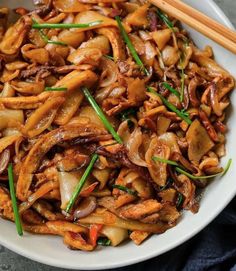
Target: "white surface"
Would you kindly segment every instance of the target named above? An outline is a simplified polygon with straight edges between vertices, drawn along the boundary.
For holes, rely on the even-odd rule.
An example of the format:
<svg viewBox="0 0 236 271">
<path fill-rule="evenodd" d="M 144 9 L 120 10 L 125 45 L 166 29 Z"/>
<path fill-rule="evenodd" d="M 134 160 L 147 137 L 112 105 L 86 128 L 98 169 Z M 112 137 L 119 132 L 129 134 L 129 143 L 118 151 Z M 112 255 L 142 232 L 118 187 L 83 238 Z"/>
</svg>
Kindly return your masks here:
<svg viewBox="0 0 236 271">
<path fill-rule="evenodd" d="M 225 164 L 228 158 L 233 158 L 233 164 L 227 175 L 220 179 L 216 180 L 210 185 L 206 189 L 201 203 L 199 213 L 193 216 L 189 211 L 185 213 L 183 218 L 176 227 L 159 236 L 154 236 L 147 241 L 142 245 L 138 247 L 134 245 L 130 242 L 116 248 L 103 248 L 90 253 L 78 251 L 73 251 L 69 250 L 63 245 L 62 238 L 58 237 L 39 236 L 27 234 L 22 237 L 17 236 L 14 224 L 0 219 L 0 243 L 6 247 L 24 256 L 43 263 L 54 266 L 75 269 L 85 269 L 89 270 L 110 268 L 123 266 L 142 261 L 159 255 L 179 245 L 190 238 L 197 233 L 213 220 L 223 209 L 234 196 L 236 193 L 236 170 L 234 163 L 236 160 L 236 144 L 234 138 L 236 135 L 236 125 L 233 126 L 233 118 L 235 118 L 235 109 L 232 109 L 228 122 L 228 126 L 230 130 L 227 136 L 227 156 L 221 164 Z M 190 30 L 192 38 L 198 46 L 203 47 L 208 44 L 213 45 L 216 60 L 236 77 L 236 56 L 228 52 L 219 46 L 194 31 Z M 233 27 L 224 15 L 211 0 L 186 0 L 186 2 L 203 11 L 210 16 L 231 27 Z M 24 6 L 28 1 L 0 0 L 0 4 L 4 6 Z M 231 96 L 232 103 L 236 106 L 236 98 L 235 93 Z"/>
</svg>

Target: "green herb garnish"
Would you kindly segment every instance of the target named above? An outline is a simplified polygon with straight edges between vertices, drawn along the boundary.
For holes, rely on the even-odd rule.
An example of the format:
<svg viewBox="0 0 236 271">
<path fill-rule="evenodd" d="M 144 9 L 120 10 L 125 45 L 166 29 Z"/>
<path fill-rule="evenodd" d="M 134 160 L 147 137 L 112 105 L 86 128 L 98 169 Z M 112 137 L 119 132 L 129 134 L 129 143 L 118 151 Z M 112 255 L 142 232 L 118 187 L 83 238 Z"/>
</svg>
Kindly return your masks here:
<svg viewBox="0 0 236 271">
<path fill-rule="evenodd" d="M 117 22 L 119 29 L 123 39 L 130 51 L 130 52 L 138 66 L 140 66 L 141 70 L 144 71 L 145 75 L 149 75 L 149 73 L 147 69 L 145 67 L 133 45 L 130 39 L 123 26 L 121 22 L 121 20 L 119 16 L 116 16 L 115 18 Z"/>
<path fill-rule="evenodd" d="M 156 162 L 160 162 L 175 166 L 179 166 L 179 164 L 177 162 L 170 160 L 155 156 L 154 157 L 153 155 L 152 160 Z"/>
<path fill-rule="evenodd" d="M 180 193 L 179 192 L 177 198 L 176 203 L 176 207 L 179 208 L 180 208 L 183 202 L 183 198 L 184 199 L 182 194 Z"/>
<path fill-rule="evenodd" d="M 88 89 L 89 88 L 83 87 L 82 86 L 82 90 L 85 96 L 97 114 L 103 123 L 107 130 L 111 133 L 113 137 L 117 142 L 121 144 L 123 143 L 121 138 L 120 137 L 116 132 L 113 127 L 107 119 L 101 108 L 99 106 L 93 97 L 90 93 Z"/>
<path fill-rule="evenodd" d="M 135 191 L 124 186 L 120 185 L 114 185 L 116 184 L 112 185 L 112 188 L 116 188 L 129 194 L 135 196 L 137 196 L 137 191 Z"/>
<path fill-rule="evenodd" d="M 184 99 L 184 95 L 185 79 L 185 75 L 183 65 L 184 57 L 184 53 L 181 53 L 180 59 L 181 71 L 180 75 L 181 77 L 181 89 L 180 100 L 182 103 Z"/>
<path fill-rule="evenodd" d="M 34 23 L 32 26 L 32 28 L 37 29 L 52 29 L 56 28 L 63 29 L 80 28 L 86 28 L 96 26 L 102 23 L 103 22 L 102 20 L 98 20 L 98 21 L 91 22 L 83 24 L 65 23 L 44 23 L 40 24 L 38 23 Z"/>
<path fill-rule="evenodd" d="M 48 40 L 48 42 L 46 43 L 51 44 L 64 46 L 68 46 L 66 43 L 59 41 Z"/>
<path fill-rule="evenodd" d="M 175 89 L 170 86 L 167 82 L 163 82 L 162 85 L 172 93 L 178 97 L 180 97 L 180 93 Z"/>
<path fill-rule="evenodd" d="M 174 182 L 173 179 L 169 178 L 168 177 L 166 184 L 164 186 L 160 186 L 159 190 L 160 192 L 166 189 Z"/>
<path fill-rule="evenodd" d="M 73 193 L 73 194 L 66 208 L 66 212 L 69 213 L 69 212 L 73 206 L 83 187 L 92 170 L 94 165 L 98 158 L 98 156 L 97 154 L 93 154 L 92 158 L 89 164 L 81 178 Z"/>
<path fill-rule="evenodd" d="M 15 191 L 14 182 L 13 167 L 11 162 L 8 167 L 8 175 L 9 183 L 10 193 L 12 204 L 14 216 L 14 218 L 17 230 L 19 236 L 21 236 L 23 235 L 23 231 L 20 218 L 17 202 Z"/>
<path fill-rule="evenodd" d="M 174 31 L 174 26 L 173 24 L 169 19 L 167 15 L 163 13 L 160 9 L 157 9 L 157 14 L 160 19 L 165 23 L 167 27 L 173 31 Z"/>
<path fill-rule="evenodd" d="M 58 45 L 65 46 L 69 46 L 65 43 L 60 41 L 56 41 L 50 40 L 47 36 L 43 31 L 42 29 L 39 29 L 39 33 L 41 37 L 44 41 L 45 43 Z M 35 23 L 33 24 L 38 24 L 38 22 L 34 19 L 31 20 Z"/>
<path fill-rule="evenodd" d="M 232 163 L 232 159 L 229 159 L 229 160 L 223 172 L 218 173 L 216 174 L 204 176 L 196 176 L 191 174 L 186 171 L 176 162 L 175 161 L 161 158 L 162 157 L 153 156 L 152 159 L 154 161 L 156 161 L 164 163 L 175 166 L 176 167 L 175 170 L 179 173 L 183 174 L 191 179 L 208 179 L 219 176 L 224 176 L 228 171 Z"/>
<path fill-rule="evenodd" d="M 118 114 L 119 118 L 124 121 L 125 120 L 126 120 L 131 116 L 135 116 L 137 112 L 137 108 L 130 108 L 128 109 L 127 109 Z"/>
<path fill-rule="evenodd" d="M 228 171 L 229 170 L 232 163 L 232 159 L 231 157 L 228 161 L 226 166 L 222 174 L 222 176 L 226 175 Z"/>
<path fill-rule="evenodd" d="M 114 57 L 108 55 L 104 55 L 105 58 L 106 56 L 106 58 L 111 60 L 114 61 Z"/>
<path fill-rule="evenodd" d="M 185 78 L 184 69 L 181 69 L 181 90 L 180 101 L 183 102 L 184 94 L 185 80 Z"/>
<path fill-rule="evenodd" d="M 69 46 L 65 43 L 60 41 L 55 41 L 51 40 L 44 34 L 43 30 L 40 29 L 39 32 L 43 40 L 48 44 L 52 44 L 64 46 Z"/>
<path fill-rule="evenodd" d="M 148 92 L 150 92 L 154 94 L 159 97 L 160 97 L 160 98 L 165 106 L 170 109 L 170 110 L 174 112 L 188 124 L 191 125 L 192 122 L 191 119 L 184 114 L 179 110 L 172 104 L 160 94 L 153 90 L 153 88 L 149 87 L 147 87 Z"/>
<path fill-rule="evenodd" d="M 183 109 L 180 111 L 184 116 L 189 117 L 189 113 L 185 111 L 187 110 Z"/>
<path fill-rule="evenodd" d="M 228 171 L 232 162 L 232 158 L 231 160 L 230 158 L 225 168 L 222 172 L 216 174 L 205 176 L 195 176 L 187 172 L 181 168 L 180 167 L 176 167 L 176 170 L 177 172 L 185 175 L 191 179 L 208 179 L 219 176 L 224 176 Z"/>
<path fill-rule="evenodd" d="M 45 91 L 67 91 L 67 88 L 65 87 L 45 87 Z"/>
<path fill-rule="evenodd" d="M 119 119 L 122 121 L 127 121 L 128 125 L 129 128 L 132 129 L 134 125 L 133 121 L 130 118 L 130 116 L 135 116 L 137 112 L 137 109 L 135 108 L 130 108 L 126 110 L 125 110 L 118 114 Z"/>
<path fill-rule="evenodd" d="M 97 241 L 97 245 L 106 246 L 110 246 L 111 244 L 111 242 L 108 238 L 104 237 L 99 237 Z"/>
</svg>

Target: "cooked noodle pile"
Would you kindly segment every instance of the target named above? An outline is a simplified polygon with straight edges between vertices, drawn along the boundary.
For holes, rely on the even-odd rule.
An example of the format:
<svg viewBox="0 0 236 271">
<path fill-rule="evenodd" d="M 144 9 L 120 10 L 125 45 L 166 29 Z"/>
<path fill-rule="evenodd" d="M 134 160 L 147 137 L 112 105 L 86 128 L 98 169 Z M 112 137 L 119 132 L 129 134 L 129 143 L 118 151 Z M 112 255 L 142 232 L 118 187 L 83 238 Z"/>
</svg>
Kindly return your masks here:
<svg viewBox="0 0 236 271">
<path fill-rule="evenodd" d="M 198 49 L 177 21 L 144 1 L 102 0 L 55 0 L 51 1 L 36 1 L 38 5 L 33 12 L 20 7 L 14 11 L 20 18 L 12 25 L 8 25 L 8 8 L 0 8 L 0 216 L 14 222 L 14 215 L 8 182 L 8 167 L 12 162 L 18 208 L 24 230 L 37 234 L 60 235 L 69 248 L 91 251 L 99 244 L 116 246 L 128 238 L 139 245 L 152 234 L 160 234 L 177 224 L 183 209 L 196 213 L 199 208 L 199 192 L 212 180 L 204 177 L 223 173 L 219 158 L 225 155 L 225 135 L 228 127 L 224 124 L 226 108 L 230 105 L 229 93 L 234 87 L 234 78 L 214 61 L 212 49 L 208 46 L 203 50 Z M 89 24 L 79 28 L 36 28 L 45 23 L 52 24 Z M 105 121 L 95 109 L 91 95 L 105 115 Z M 79 183 L 81 187 L 72 204 L 68 207 Z M 130 43 L 140 61 L 136 59 L 130 49 Z M 124 32 L 128 34 L 129 42 L 124 38 Z M 81 177 L 86 175 L 82 186 Z M 115 129 L 112 134 L 109 125 Z M 90 172 L 86 173 L 90 164 Z M 95 163 L 91 164 L 92 157 Z"/>
</svg>

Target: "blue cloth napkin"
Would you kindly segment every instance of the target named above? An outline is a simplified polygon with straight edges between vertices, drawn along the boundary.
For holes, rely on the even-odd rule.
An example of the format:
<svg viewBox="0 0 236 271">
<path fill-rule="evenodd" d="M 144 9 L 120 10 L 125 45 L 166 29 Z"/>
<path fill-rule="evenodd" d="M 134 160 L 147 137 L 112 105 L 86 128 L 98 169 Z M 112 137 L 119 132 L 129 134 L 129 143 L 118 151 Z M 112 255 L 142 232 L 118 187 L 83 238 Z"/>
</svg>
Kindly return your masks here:
<svg viewBox="0 0 236 271">
<path fill-rule="evenodd" d="M 147 261 L 127 267 L 116 269 L 114 270 L 119 271 L 173 271 L 236 271 L 236 198 L 235 198 L 218 217 L 209 225 L 197 235 L 187 242 L 180 246 L 162 255 L 151 260 Z"/>
</svg>

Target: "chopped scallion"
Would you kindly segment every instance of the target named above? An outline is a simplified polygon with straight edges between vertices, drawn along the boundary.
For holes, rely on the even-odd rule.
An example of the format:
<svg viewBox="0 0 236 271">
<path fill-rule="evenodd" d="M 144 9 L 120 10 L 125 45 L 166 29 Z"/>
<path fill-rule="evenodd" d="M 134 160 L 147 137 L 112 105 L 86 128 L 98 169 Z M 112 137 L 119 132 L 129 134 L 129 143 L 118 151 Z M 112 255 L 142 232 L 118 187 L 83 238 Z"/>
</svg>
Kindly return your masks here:
<svg viewBox="0 0 236 271">
<path fill-rule="evenodd" d="M 43 30 L 39 30 L 39 33 L 41 37 L 44 41 L 46 43 L 48 43 L 49 39 L 48 38 L 44 33 Z"/>
<path fill-rule="evenodd" d="M 104 21 L 99 20 L 97 21 L 91 22 L 83 24 L 65 23 L 41 23 L 43 24 L 38 23 L 34 23 L 32 26 L 32 28 L 37 29 L 51 29 L 56 28 L 63 29 L 80 28 L 86 28 L 96 26 L 102 23 Z"/>
<path fill-rule="evenodd" d="M 132 129 L 134 125 L 133 121 L 130 118 L 130 116 L 135 116 L 137 112 L 137 109 L 135 108 L 130 108 L 126 110 L 125 110 L 118 114 L 118 116 L 121 120 L 122 121 L 127 121 L 128 125 L 129 128 Z"/>
<path fill-rule="evenodd" d="M 192 174 L 187 172 L 182 168 L 180 166 L 177 162 L 170 160 L 169 160 L 155 156 L 153 156 L 152 159 L 154 161 L 156 161 L 164 163 L 171 165 L 176 166 L 175 170 L 179 173 L 183 174 L 191 179 L 208 179 L 219 176 L 224 176 L 228 171 L 232 163 L 232 159 L 229 159 L 229 160 L 223 172 L 217 173 L 217 174 L 202 176 L 198 176 L 192 175 Z"/>
<path fill-rule="evenodd" d="M 180 193 L 179 192 L 177 198 L 176 203 L 176 207 L 179 208 L 182 206 L 183 200 L 184 199 L 182 194 Z"/>
<path fill-rule="evenodd" d="M 156 162 L 160 162 L 175 166 L 179 166 L 177 162 L 170 160 L 155 156 L 154 157 L 153 155 L 152 160 Z"/>
<path fill-rule="evenodd" d="M 181 168 L 180 167 L 176 167 L 176 170 L 177 172 L 185 175 L 191 179 L 208 179 L 219 176 L 224 176 L 228 171 L 231 165 L 232 161 L 232 159 L 229 159 L 229 160 L 225 168 L 222 172 L 216 174 L 204 176 L 196 176 L 191 174 L 187 172 Z"/>
<path fill-rule="evenodd" d="M 106 58 L 111 60 L 114 61 L 114 57 L 108 55 L 104 55 L 105 58 L 106 56 Z"/>
<path fill-rule="evenodd" d="M 52 44 L 64 46 L 69 46 L 65 43 L 60 41 L 56 41 L 50 40 L 47 36 L 43 31 L 42 29 L 39 29 L 39 33 L 41 37 L 44 41 L 45 42 L 49 44 Z M 38 24 L 36 20 L 32 19 L 34 23 L 34 24 Z"/>
<path fill-rule="evenodd" d="M 180 97 L 180 93 L 175 89 L 170 86 L 167 82 L 163 82 L 162 85 L 172 93 L 178 97 Z"/>
<path fill-rule="evenodd" d="M 174 26 L 172 22 L 171 22 L 167 16 L 168 15 L 166 15 L 159 9 L 158 8 L 157 13 L 158 17 L 165 23 L 167 27 L 173 31 L 174 29 L 173 30 Z"/>
<path fill-rule="evenodd" d="M 125 119 L 129 118 L 129 116 L 135 116 L 137 112 L 137 108 L 131 108 L 127 109 L 123 111 L 118 115 L 121 120 L 127 120 Z"/>
<path fill-rule="evenodd" d="M 117 22 L 119 29 L 123 39 L 130 51 L 130 52 L 138 66 L 140 66 L 141 70 L 143 70 L 145 74 L 145 75 L 149 75 L 149 73 L 147 69 L 145 67 L 143 63 L 137 53 L 137 52 L 134 47 L 131 41 L 122 24 L 121 20 L 119 16 L 116 16 L 115 18 Z"/>
<path fill-rule="evenodd" d="M 83 187 L 92 170 L 94 165 L 98 158 L 98 156 L 97 154 L 93 154 L 92 158 L 89 164 L 81 178 L 73 193 L 73 194 L 66 208 L 66 212 L 69 213 L 69 212 L 73 206 Z"/>
<path fill-rule="evenodd" d="M 115 185 L 115 184 L 111 186 L 114 188 L 116 188 L 129 194 L 135 196 L 137 196 L 137 192 L 124 186 L 120 185 Z"/>
<path fill-rule="evenodd" d="M 153 88 L 149 87 L 147 87 L 148 92 L 150 92 L 158 96 L 162 101 L 164 105 L 172 111 L 176 113 L 177 115 L 178 116 L 184 120 L 187 124 L 191 125 L 192 122 L 191 119 L 184 114 L 179 110 L 172 104 L 160 94 L 153 90 Z"/>
<path fill-rule="evenodd" d="M 226 175 L 232 163 L 232 158 L 230 158 L 226 165 L 226 166 L 222 174 L 222 176 Z"/>
<path fill-rule="evenodd" d="M 111 242 L 108 238 L 104 237 L 99 237 L 97 241 L 97 245 L 106 246 L 110 246 L 111 244 Z"/>
<path fill-rule="evenodd" d="M 86 87 L 82 87 L 82 90 L 85 96 L 97 114 L 103 123 L 107 130 L 111 133 L 113 137 L 117 142 L 121 144 L 123 143 L 121 138 L 120 137 L 116 132 L 113 127 L 107 119 L 102 110 L 97 103 Z"/>
<path fill-rule="evenodd" d="M 169 178 L 168 177 L 166 184 L 165 185 L 160 187 L 159 190 L 160 191 L 162 191 L 166 189 L 174 182 L 173 179 Z"/>
<path fill-rule="evenodd" d="M 46 43 L 51 44 L 64 46 L 68 46 L 66 43 L 59 41 L 48 40 L 48 42 Z"/>
<path fill-rule="evenodd" d="M 8 167 L 8 175 L 9 183 L 10 193 L 12 204 L 14 216 L 16 226 L 19 236 L 21 236 L 23 235 L 23 231 L 20 218 L 17 202 L 15 191 L 14 183 L 13 168 L 12 164 L 10 163 Z"/>
<path fill-rule="evenodd" d="M 49 39 L 43 31 L 43 29 L 42 31 L 40 28 L 39 33 L 41 37 L 44 41 L 45 43 L 49 43 L 48 42 Z M 38 22 L 34 19 L 32 19 L 32 20 L 34 24 L 38 24 Z"/>
<path fill-rule="evenodd" d="M 189 113 L 184 110 L 186 109 L 183 109 L 180 111 L 184 116 L 189 117 Z"/>
<path fill-rule="evenodd" d="M 65 87 L 45 87 L 45 91 L 65 91 L 68 89 Z"/>
<path fill-rule="evenodd" d="M 180 100 L 182 103 L 184 99 L 184 95 L 185 81 L 185 75 L 183 66 L 184 58 L 184 53 L 182 53 L 180 57 L 181 72 L 180 76 L 181 74 L 181 89 L 180 96 Z"/>
</svg>

